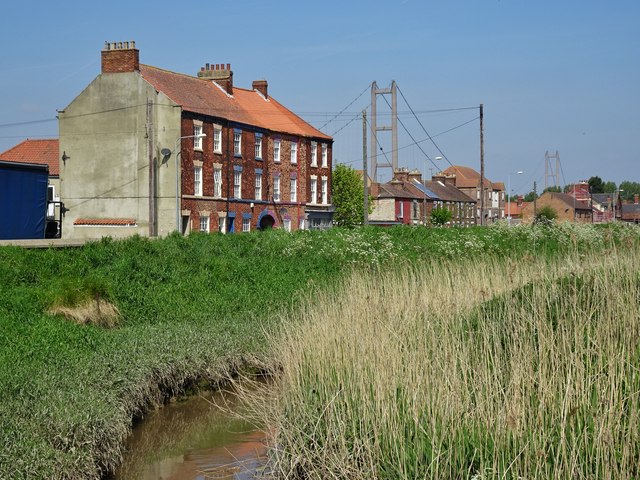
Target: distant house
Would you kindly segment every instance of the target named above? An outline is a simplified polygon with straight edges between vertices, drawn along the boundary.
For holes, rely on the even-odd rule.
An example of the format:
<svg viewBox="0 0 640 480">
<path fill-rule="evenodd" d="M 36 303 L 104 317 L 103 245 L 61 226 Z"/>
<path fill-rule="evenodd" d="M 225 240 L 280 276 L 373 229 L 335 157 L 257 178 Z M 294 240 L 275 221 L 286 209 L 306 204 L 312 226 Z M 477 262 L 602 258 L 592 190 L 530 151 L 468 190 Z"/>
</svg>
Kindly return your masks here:
<svg viewBox="0 0 640 480">
<path fill-rule="evenodd" d="M 374 200 L 374 208 L 369 217 L 371 224 L 389 225 L 398 224 L 416 225 L 420 224 L 425 225 L 430 224 L 433 208 L 445 208 L 451 212 L 452 218 L 447 226 L 468 226 L 475 225 L 475 201 L 453 186 L 453 177 L 441 174 L 433 177 L 431 181 L 423 182 L 421 173 L 417 170 L 398 169 L 394 173 L 393 179 L 389 182 L 384 184 L 374 184 L 372 189 Z"/>
<path fill-rule="evenodd" d="M 522 222 L 522 211 L 530 202 L 525 202 L 522 196 L 518 196 L 516 201 L 510 201 L 506 202 L 505 211 L 506 217 L 508 220 L 511 216 L 511 224 L 518 224 Z"/>
<path fill-rule="evenodd" d="M 633 203 L 625 203 L 621 204 L 621 220 L 625 222 L 630 223 L 640 224 L 640 212 L 639 195 L 635 193 Z"/>
<path fill-rule="evenodd" d="M 569 194 L 552 192 L 547 191 L 540 196 L 536 201 L 535 205 L 538 210 L 544 207 L 551 207 L 556 214 L 558 221 L 565 221 L 579 223 L 592 223 L 592 210 L 591 206 L 588 202 L 579 200 Z M 529 223 L 533 222 L 535 214 L 534 209 L 534 203 L 532 202 L 522 208 L 521 212 L 523 223 Z"/>
<path fill-rule="evenodd" d="M 480 212 L 481 200 L 481 189 L 484 190 L 484 216 L 487 223 L 492 223 L 501 219 L 505 218 L 505 188 L 503 182 L 493 182 L 485 177 L 482 189 L 480 185 L 480 173 L 469 167 L 454 165 L 442 171 L 443 174 L 455 176 L 454 186 L 471 198 L 476 200 L 476 209 L 475 216 L 477 224 L 481 224 L 482 212 Z"/>
<path fill-rule="evenodd" d="M 27 139 L 4 152 L 0 153 L 0 160 L 4 161 L 40 165 L 47 165 L 49 173 L 48 192 L 47 199 L 52 202 L 60 202 L 59 158 L 60 159 L 58 139 Z M 47 208 L 47 218 L 54 219 L 59 208 L 54 204 L 50 204 Z"/>
<path fill-rule="evenodd" d="M 266 80 L 255 80 L 249 89 L 235 87 L 230 64 L 206 64 L 191 76 L 139 63 L 139 51 L 133 42 L 106 43 L 101 53 L 101 72 L 59 115 L 60 149 L 65 155 L 60 172 L 62 195 L 68 210 L 62 235 L 69 238 L 121 237 L 137 234 L 144 236 L 163 236 L 175 231 L 185 234 L 191 231 L 232 233 L 271 228 L 290 230 L 329 227 L 332 222 L 331 190 L 332 156 L 332 138 L 317 130 L 270 96 Z"/>
<path fill-rule="evenodd" d="M 622 205 L 619 193 L 612 193 L 592 194 L 591 199 L 593 215 L 593 223 L 608 223 L 613 221 L 615 217 L 620 218 L 621 212 L 621 205 Z"/>
<path fill-rule="evenodd" d="M 407 182 L 393 180 L 385 184 L 377 183 L 373 183 L 371 187 L 371 195 L 373 199 L 372 211 L 369 215 L 369 224 L 384 226 L 399 225 L 416 225 L 420 223 L 424 217 L 425 200 L 417 188 Z"/>
</svg>

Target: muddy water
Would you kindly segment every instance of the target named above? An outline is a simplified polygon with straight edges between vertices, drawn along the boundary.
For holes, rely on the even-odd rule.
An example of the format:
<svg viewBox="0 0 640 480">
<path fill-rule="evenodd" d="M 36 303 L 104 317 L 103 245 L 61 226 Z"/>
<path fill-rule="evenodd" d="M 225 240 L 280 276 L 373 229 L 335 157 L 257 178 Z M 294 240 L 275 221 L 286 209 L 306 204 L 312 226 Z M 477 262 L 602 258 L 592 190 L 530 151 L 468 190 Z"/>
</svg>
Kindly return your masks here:
<svg viewBox="0 0 640 480">
<path fill-rule="evenodd" d="M 238 402 L 233 393 L 214 393 L 207 392 L 167 406 L 147 414 L 141 423 L 136 426 L 128 442 L 124 462 L 112 480 L 186 480 L 223 479 L 246 480 L 260 474 L 264 468 L 266 453 L 263 433 L 238 415 Z"/>
</svg>

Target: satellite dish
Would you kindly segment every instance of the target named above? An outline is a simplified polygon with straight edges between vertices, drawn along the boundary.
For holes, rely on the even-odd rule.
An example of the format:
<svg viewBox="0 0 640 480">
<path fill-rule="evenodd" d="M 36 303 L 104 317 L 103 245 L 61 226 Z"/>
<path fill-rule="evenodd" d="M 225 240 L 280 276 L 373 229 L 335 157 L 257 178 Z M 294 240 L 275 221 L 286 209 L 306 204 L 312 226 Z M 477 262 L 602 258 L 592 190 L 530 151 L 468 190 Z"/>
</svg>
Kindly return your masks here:
<svg viewBox="0 0 640 480">
<path fill-rule="evenodd" d="M 167 148 L 163 148 L 161 151 L 161 154 L 166 157 L 171 155 L 171 150 Z"/>
</svg>

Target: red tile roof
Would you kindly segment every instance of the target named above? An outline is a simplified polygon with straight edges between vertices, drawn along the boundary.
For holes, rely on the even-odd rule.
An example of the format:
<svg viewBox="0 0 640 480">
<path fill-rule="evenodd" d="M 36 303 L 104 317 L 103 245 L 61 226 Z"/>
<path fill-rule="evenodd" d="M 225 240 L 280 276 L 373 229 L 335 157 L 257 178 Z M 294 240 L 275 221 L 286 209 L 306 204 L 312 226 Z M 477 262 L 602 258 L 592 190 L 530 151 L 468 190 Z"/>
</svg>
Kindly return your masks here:
<svg viewBox="0 0 640 480">
<path fill-rule="evenodd" d="M 99 226 L 135 226 L 137 222 L 135 218 L 79 218 L 74 221 L 74 225 Z"/>
<path fill-rule="evenodd" d="M 28 139 L 0 154 L 0 160 L 15 162 L 38 164 L 45 164 L 49 166 L 49 176 L 59 176 L 59 143 L 57 139 Z"/>
<path fill-rule="evenodd" d="M 480 173 L 469 167 L 454 165 L 442 171 L 442 173 L 450 175 L 452 174 L 456 175 L 456 187 L 461 188 L 471 188 L 478 187 L 480 182 Z M 485 177 L 484 182 L 486 187 L 491 187 L 492 182 Z"/>
<path fill-rule="evenodd" d="M 152 85 L 155 89 L 164 93 L 174 102 L 180 105 L 183 110 L 210 116 L 227 119 L 235 122 L 259 127 L 276 132 L 331 140 L 329 136 L 321 132 L 280 104 L 270 96 L 266 100 L 259 92 L 243 89 L 233 86 L 233 96 L 228 95 L 224 90 L 212 81 L 169 71 L 146 65 L 140 65 L 140 72 L 143 78 Z"/>
</svg>

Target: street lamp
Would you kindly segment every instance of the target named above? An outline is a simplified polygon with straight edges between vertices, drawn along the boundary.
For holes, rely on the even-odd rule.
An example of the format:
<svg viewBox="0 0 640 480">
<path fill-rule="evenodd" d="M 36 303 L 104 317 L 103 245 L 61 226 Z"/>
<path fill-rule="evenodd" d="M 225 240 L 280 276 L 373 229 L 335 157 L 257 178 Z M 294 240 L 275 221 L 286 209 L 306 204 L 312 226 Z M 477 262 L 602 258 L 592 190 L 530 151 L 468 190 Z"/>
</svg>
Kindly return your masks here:
<svg viewBox="0 0 640 480">
<path fill-rule="evenodd" d="M 178 159 L 182 149 L 178 150 L 179 143 L 182 139 L 193 138 L 202 138 L 206 137 L 206 134 L 202 133 L 201 134 L 193 135 L 182 136 L 176 139 L 175 147 L 174 150 L 175 154 L 176 174 L 176 231 L 180 233 L 180 203 L 179 199 L 180 185 L 180 168 Z"/>
<path fill-rule="evenodd" d="M 426 182 L 426 177 L 423 181 L 424 191 L 423 190 L 424 195 L 423 210 L 424 214 L 423 223 L 426 227 L 427 221 L 427 207 L 426 209 L 427 203 Z M 425 159 L 425 178 L 426 176 L 427 166 L 426 161 L 428 158 L 427 156 Z M 440 160 L 444 157 L 440 156 L 436 156 L 433 160 Z"/>
<path fill-rule="evenodd" d="M 523 171 L 518 171 L 516 172 L 510 172 L 508 175 L 508 193 L 509 197 L 508 202 L 508 212 L 507 217 L 508 225 L 512 224 L 511 223 L 511 198 L 510 179 L 511 175 L 520 175 L 524 173 Z"/>
</svg>

